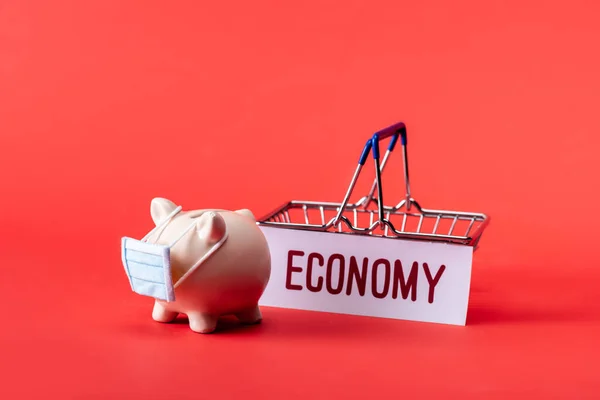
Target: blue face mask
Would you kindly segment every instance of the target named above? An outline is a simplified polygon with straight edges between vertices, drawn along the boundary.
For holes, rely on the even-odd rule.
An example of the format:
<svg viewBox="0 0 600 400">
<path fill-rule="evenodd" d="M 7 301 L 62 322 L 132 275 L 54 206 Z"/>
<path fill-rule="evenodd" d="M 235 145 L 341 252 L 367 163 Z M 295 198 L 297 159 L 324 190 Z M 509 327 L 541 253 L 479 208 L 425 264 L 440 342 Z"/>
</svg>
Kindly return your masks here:
<svg viewBox="0 0 600 400">
<path fill-rule="evenodd" d="M 141 240 L 125 237 L 121 241 L 121 252 L 123 265 L 129 280 L 132 291 L 138 294 L 169 302 L 175 301 L 174 289 L 178 286 L 224 243 L 227 237 L 227 233 L 195 264 L 174 284 L 172 280 L 170 251 L 173 246 L 191 230 L 197 225 L 195 221 L 179 235 L 170 245 L 164 245 L 153 243 L 148 243 L 148 238 L 159 229 L 164 230 L 173 217 L 181 211 L 183 207 L 179 206 L 153 229 Z"/>
</svg>

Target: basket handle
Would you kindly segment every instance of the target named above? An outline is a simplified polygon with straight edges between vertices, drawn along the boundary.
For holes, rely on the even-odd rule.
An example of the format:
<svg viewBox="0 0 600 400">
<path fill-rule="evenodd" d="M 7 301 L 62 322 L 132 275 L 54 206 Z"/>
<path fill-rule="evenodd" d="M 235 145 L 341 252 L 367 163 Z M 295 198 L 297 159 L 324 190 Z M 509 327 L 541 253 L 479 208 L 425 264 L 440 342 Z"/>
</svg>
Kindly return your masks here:
<svg viewBox="0 0 600 400">
<path fill-rule="evenodd" d="M 357 180 L 364 165 L 371 151 L 373 142 L 371 137 L 366 143 L 361 153 L 358 164 L 355 171 L 344 198 L 338 210 L 336 217 L 332 221 L 334 226 L 338 224 L 340 220 L 345 219 L 342 215 L 353 191 Z"/>
<path fill-rule="evenodd" d="M 381 172 L 388 158 L 395 146 L 399 137 L 401 138 L 401 143 L 403 152 L 404 170 L 404 175 L 406 187 L 406 191 L 405 198 L 407 210 L 410 210 L 410 187 L 409 183 L 406 146 L 407 142 L 407 133 L 406 126 L 402 121 L 374 133 L 372 137 L 372 148 L 376 171 L 376 176 L 371 190 L 364 205 L 368 205 L 372 197 L 376 184 L 378 191 L 378 196 L 379 220 L 383 222 L 383 198 L 381 176 Z M 392 137 L 382 164 L 379 163 L 379 141 L 390 137 Z"/>
<path fill-rule="evenodd" d="M 407 140 L 406 126 L 402 121 L 376 132 L 366 143 L 359 158 L 358 165 L 336 217 L 334 218 L 333 223 L 336 224 L 343 218 L 342 216 L 344 209 L 355 186 L 356 181 L 372 149 L 375 166 L 376 176 L 369 194 L 363 201 L 366 207 L 371 200 L 375 189 L 377 186 L 378 192 L 379 221 L 383 221 L 383 207 L 381 177 L 381 172 L 390 154 L 394 149 L 400 137 L 403 149 L 403 153 L 406 188 L 407 210 L 410 206 L 410 190 L 408 178 L 408 172 L 406 148 Z M 387 151 L 380 166 L 379 160 L 380 156 L 379 149 L 379 141 L 391 137 Z"/>
<path fill-rule="evenodd" d="M 401 141 L 403 155 L 404 173 L 405 186 L 406 185 L 405 202 L 408 212 L 412 202 L 411 198 L 407 156 L 407 133 L 406 126 L 403 122 L 399 122 L 375 133 L 371 139 L 372 143 L 373 155 L 376 166 L 376 175 L 371 188 L 363 203 L 366 208 L 373 197 L 375 189 L 378 188 L 378 203 L 380 210 L 380 220 L 384 218 L 382 211 L 383 207 L 381 181 L 381 174 L 389 157 L 400 137 Z M 392 136 L 391 140 L 385 155 L 379 166 L 379 141 Z"/>
<path fill-rule="evenodd" d="M 393 137 L 388 149 L 393 150 L 399 136 L 401 136 L 403 145 L 406 145 L 406 136 L 407 138 L 406 129 L 406 125 L 402 122 L 398 122 L 398 123 L 383 129 L 377 132 L 373 136 L 373 140 L 377 139 L 385 139 L 392 135 Z"/>
<path fill-rule="evenodd" d="M 389 144 L 387 151 L 393 151 L 400 136 L 401 139 L 401 144 L 405 147 L 407 142 L 406 127 L 402 121 L 387 128 L 381 130 L 375 133 L 372 138 L 367 141 L 359 160 L 359 165 L 364 165 L 369 153 L 373 148 L 373 155 L 375 159 L 379 159 L 379 140 L 382 140 L 392 136 L 392 139 Z"/>
</svg>

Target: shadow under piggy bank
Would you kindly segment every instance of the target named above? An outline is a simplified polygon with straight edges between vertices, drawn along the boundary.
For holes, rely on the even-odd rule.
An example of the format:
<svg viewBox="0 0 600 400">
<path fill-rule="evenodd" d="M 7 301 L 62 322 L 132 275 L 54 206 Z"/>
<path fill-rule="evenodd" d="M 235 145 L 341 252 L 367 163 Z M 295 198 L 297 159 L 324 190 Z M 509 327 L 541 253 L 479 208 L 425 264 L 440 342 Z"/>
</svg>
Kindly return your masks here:
<svg viewBox="0 0 600 400">
<path fill-rule="evenodd" d="M 257 330 L 263 324 L 263 320 L 253 323 L 242 323 L 233 315 L 224 315 L 219 317 L 216 328 L 214 331 L 202 334 L 203 335 L 216 335 L 224 333 L 229 333 L 242 332 L 247 333 L 248 331 Z M 184 327 L 189 330 L 189 318 L 184 314 L 181 314 L 173 321 L 162 325 L 175 325 Z M 198 334 L 193 332 L 191 333 Z"/>
</svg>

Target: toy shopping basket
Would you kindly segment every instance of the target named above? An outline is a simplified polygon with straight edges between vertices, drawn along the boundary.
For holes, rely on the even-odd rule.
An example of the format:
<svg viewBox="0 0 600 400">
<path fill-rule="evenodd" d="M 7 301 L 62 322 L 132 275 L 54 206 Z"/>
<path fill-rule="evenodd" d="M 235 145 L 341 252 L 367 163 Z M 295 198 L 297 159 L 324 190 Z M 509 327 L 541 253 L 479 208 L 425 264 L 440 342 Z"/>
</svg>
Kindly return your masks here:
<svg viewBox="0 0 600 400">
<path fill-rule="evenodd" d="M 411 196 L 409 180 L 407 148 L 407 135 L 405 123 L 400 122 L 375 133 L 367 142 L 362 152 L 357 166 L 342 203 L 336 203 L 305 201 L 290 201 L 258 221 L 259 225 L 283 228 L 310 230 L 347 234 L 355 234 L 377 236 L 389 238 L 443 242 L 470 246 L 476 249 L 482 234 L 489 222 L 489 217 L 481 213 L 438 210 L 422 208 Z M 401 141 L 406 191 L 405 198 L 395 206 L 385 206 L 383 202 L 381 174 L 399 139 Z M 354 204 L 349 204 L 349 200 L 365 162 L 372 151 L 375 168 L 375 179 L 369 193 Z M 386 153 L 380 164 L 379 141 L 391 137 Z"/>
</svg>

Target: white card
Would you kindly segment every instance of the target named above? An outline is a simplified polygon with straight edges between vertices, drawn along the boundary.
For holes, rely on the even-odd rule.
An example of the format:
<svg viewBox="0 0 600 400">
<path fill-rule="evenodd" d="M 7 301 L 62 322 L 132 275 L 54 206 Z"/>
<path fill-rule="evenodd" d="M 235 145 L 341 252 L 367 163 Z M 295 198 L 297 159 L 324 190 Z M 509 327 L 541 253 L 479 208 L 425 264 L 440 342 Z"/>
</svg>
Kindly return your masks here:
<svg viewBox="0 0 600 400">
<path fill-rule="evenodd" d="M 425 242 L 328 232 L 320 232 L 271 227 L 260 224 L 269 244 L 272 260 L 272 271 L 270 280 L 259 305 L 295 309 L 459 325 L 465 325 L 469 298 L 473 248 L 468 246 L 430 242 Z"/>
</svg>

